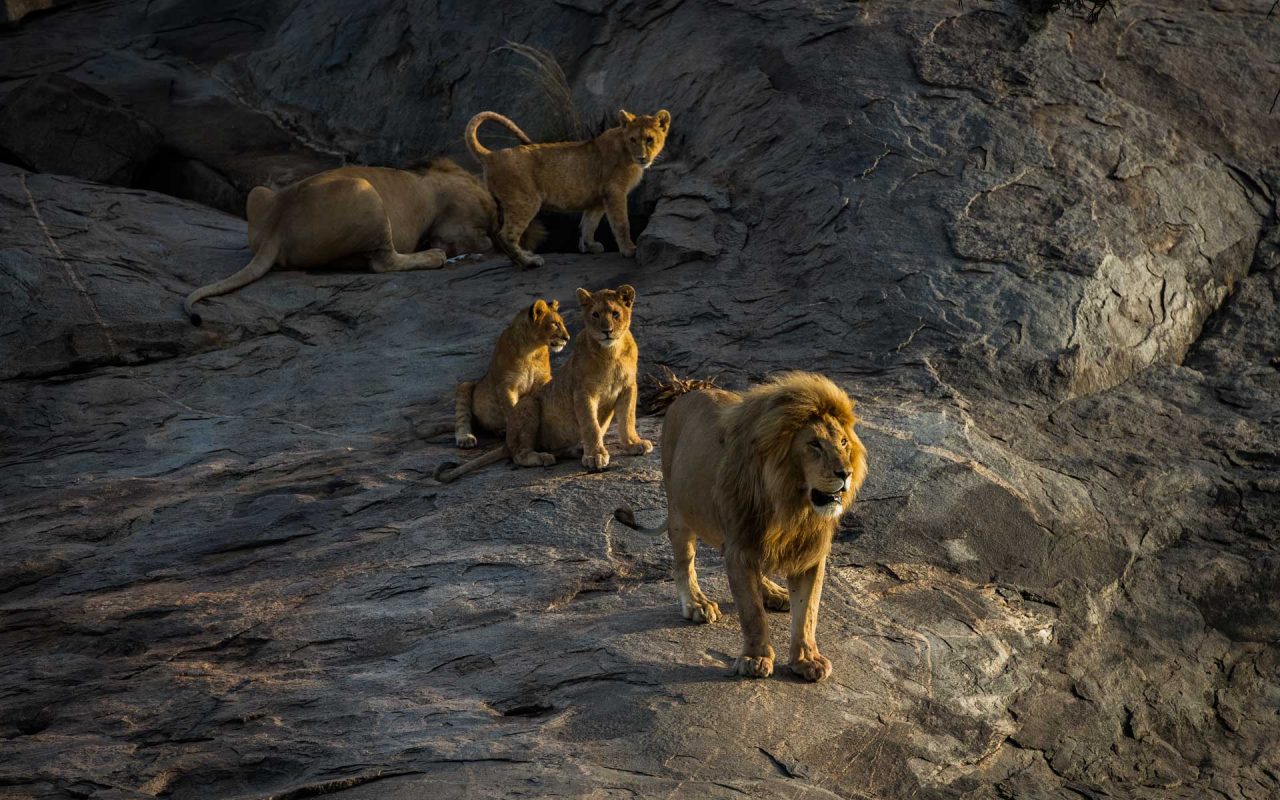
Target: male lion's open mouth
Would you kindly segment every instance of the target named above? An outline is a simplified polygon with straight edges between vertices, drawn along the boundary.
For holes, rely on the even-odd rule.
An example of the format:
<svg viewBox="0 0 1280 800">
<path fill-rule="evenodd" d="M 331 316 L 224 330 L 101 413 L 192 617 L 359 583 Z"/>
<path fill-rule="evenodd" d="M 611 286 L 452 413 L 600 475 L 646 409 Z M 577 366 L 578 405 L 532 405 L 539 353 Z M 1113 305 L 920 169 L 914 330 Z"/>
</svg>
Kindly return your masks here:
<svg viewBox="0 0 1280 800">
<path fill-rule="evenodd" d="M 840 493 L 825 493 L 816 489 L 812 489 L 810 495 L 811 502 L 814 507 L 820 509 L 832 505 L 838 505 L 840 502 Z"/>
</svg>

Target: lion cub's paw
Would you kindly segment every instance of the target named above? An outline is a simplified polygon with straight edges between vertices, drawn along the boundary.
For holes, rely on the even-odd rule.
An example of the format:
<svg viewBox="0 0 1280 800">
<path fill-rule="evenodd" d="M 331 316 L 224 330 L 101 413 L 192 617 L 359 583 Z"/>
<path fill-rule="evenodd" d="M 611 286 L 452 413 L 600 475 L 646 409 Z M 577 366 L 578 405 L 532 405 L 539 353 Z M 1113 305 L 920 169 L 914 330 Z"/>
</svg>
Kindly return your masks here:
<svg viewBox="0 0 1280 800">
<path fill-rule="evenodd" d="M 584 253 L 599 254 L 604 252 L 604 245 L 595 241 L 589 243 L 584 240 L 580 240 L 579 245 L 579 249 L 580 253 Z"/>
<path fill-rule="evenodd" d="M 769 656 L 749 656 L 744 654 L 738 657 L 735 662 L 733 671 L 735 675 L 756 678 L 767 678 L 773 673 L 773 658 Z"/>
<path fill-rule="evenodd" d="M 623 450 L 625 454 L 634 456 L 643 455 L 651 452 L 654 448 L 653 443 L 649 440 L 641 439 L 634 443 L 624 445 Z"/>
<path fill-rule="evenodd" d="M 478 443 L 477 437 L 473 434 L 468 433 L 468 434 L 455 435 L 455 443 L 458 448 L 467 449 L 471 449 L 476 447 Z"/>
<path fill-rule="evenodd" d="M 620 245 L 620 252 L 624 257 L 631 258 L 635 256 L 637 248 L 634 244 L 630 244 L 626 245 Z"/>
<path fill-rule="evenodd" d="M 810 660 L 793 661 L 789 666 L 790 670 L 806 680 L 813 682 L 822 681 L 831 675 L 833 668 L 830 660 L 821 655 L 816 655 Z"/>
<path fill-rule="evenodd" d="M 609 453 L 604 449 L 591 453 L 584 453 L 582 457 L 582 465 L 589 470 L 594 471 L 604 470 L 609 465 Z"/>
<path fill-rule="evenodd" d="M 545 262 L 544 257 L 537 255 L 531 255 L 523 261 L 521 265 L 523 269 L 538 268 L 544 266 Z"/>
<path fill-rule="evenodd" d="M 682 617 L 696 623 L 714 623 L 720 618 L 721 614 L 717 603 L 711 601 L 705 597 L 693 598 L 688 601 L 681 600 Z"/>
</svg>

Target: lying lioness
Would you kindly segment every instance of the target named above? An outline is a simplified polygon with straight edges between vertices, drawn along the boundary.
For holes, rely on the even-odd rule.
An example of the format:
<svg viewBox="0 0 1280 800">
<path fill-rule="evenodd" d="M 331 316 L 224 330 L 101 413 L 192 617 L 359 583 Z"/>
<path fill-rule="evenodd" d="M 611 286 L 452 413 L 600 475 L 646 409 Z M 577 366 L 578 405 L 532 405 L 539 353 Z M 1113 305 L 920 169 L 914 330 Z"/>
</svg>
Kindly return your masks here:
<svg viewBox="0 0 1280 800">
<path fill-rule="evenodd" d="M 700 590 L 694 567 L 696 538 L 723 549 L 730 585 L 744 634 L 744 647 L 734 666 L 735 674 L 766 678 L 773 670 L 774 655 L 764 609 L 791 611 L 790 669 L 808 680 L 819 681 L 831 674 L 831 662 L 819 653 L 815 636 L 825 563 L 840 516 L 849 508 L 867 473 L 865 450 L 855 433 L 854 402 L 829 379 L 813 373 L 791 372 L 741 395 L 717 389 L 702 389 L 677 398 L 666 413 L 661 446 L 664 481 L 668 499 L 667 531 L 674 551 L 676 586 L 683 616 L 697 622 L 714 622 L 720 615 L 719 607 Z M 787 592 L 764 576 L 772 572 L 787 576 Z M 618 509 L 617 519 L 635 528 L 634 516 L 626 509 Z"/>
<path fill-rule="evenodd" d="M 264 186 L 254 187 L 247 200 L 248 239 L 254 256 L 247 266 L 225 279 L 196 289 L 185 299 L 184 310 L 195 325 L 202 319 L 191 308 L 200 299 L 232 292 L 264 276 L 274 266 L 294 268 L 355 264 L 383 272 L 441 268 L 450 254 L 493 251 L 490 234 L 497 226 L 497 206 L 477 177 L 444 158 L 415 171 L 375 167 L 345 167 L 316 174 L 276 192 Z M 424 237 L 431 249 L 413 252 Z"/>
<path fill-rule="evenodd" d="M 521 247 L 522 236 L 541 208 L 567 212 L 581 211 L 579 252 L 600 253 L 604 247 L 593 238 L 602 216 L 606 215 L 623 256 L 632 257 L 636 248 L 631 238 L 626 198 L 664 147 L 671 120 L 670 112 L 662 110 L 653 116 L 636 116 L 622 109 L 619 113 L 619 125 L 588 141 L 535 144 L 511 119 L 493 112 L 482 112 L 471 119 L 464 134 L 467 145 L 484 168 L 486 184 L 501 208 L 502 223 L 497 243 L 519 267 L 542 266 L 544 260 Z M 524 145 L 493 151 L 481 145 L 476 137 L 479 126 L 488 119 L 502 124 L 514 132 Z"/>
</svg>

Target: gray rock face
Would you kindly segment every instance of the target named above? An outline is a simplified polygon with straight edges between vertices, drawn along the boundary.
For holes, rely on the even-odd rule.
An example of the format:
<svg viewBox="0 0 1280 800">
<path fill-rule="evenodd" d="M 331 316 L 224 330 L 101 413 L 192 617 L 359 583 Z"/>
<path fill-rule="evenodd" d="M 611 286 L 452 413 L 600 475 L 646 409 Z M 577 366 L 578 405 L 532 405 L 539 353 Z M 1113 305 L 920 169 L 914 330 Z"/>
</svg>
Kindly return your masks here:
<svg viewBox="0 0 1280 800">
<path fill-rule="evenodd" d="M 1268 113 L 1277 32 L 1264 3 L 1123 2 L 1092 27 L 1069 15 L 1035 16 L 1014 3 L 508 3 L 279 4 L 175 1 L 73 5 L 0 31 L 0 142 L 32 141 L 14 118 L 65 131 L 46 84 L 155 134 L 155 151 L 129 176 L 55 146 L 0 171 L 0 797 L 431 797 L 1264 798 L 1280 795 L 1280 561 L 1280 227 L 1280 117 Z M 453 381 L 482 371 L 495 336 L 523 303 L 632 282 L 643 372 L 662 365 L 738 388 L 784 368 L 823 370 L 857 397 L 872 473 L 834 548 L 818 638 L 836 673 L 823 685 L 727 678 L 740 638 L 718 553 L 699 551 L 704 587 L 730 614 L 710 627 L 679 618 L 667 541 L 617 526 L 611 511 L 628 504 L 650 525 L 664 515 L 659 456 L 617 457 L 609 470 L 495 468 L 444 487 L 429 475 L 454 449 L 413 435 L 422 420 L 449 417 Z M 181 295 L 246 263 L 245 224 L 233 216 L 248 189 L 349 160 L 387 164 L 438 151 L 460 156 L 464 121 L 486 107 L 508 113 L 535 136 L 557 125 L 557 112 L 499 48 L 507 39 L 539 45 L 560 58 L 587 121 L 667 107 L 674 117 L 667 153 L 633 196 L 640 257 L 547 253 L 546 268 L 520 273 L 499 259 L 426 273 L 280 272 L 207 306 L 203 329 L 182 319 Z M 661 419 L 642 417 L 641 435 L 659 439 Z M 774 617 L 775 646 L 786 642 L 786 619 Z"/>
</svg>

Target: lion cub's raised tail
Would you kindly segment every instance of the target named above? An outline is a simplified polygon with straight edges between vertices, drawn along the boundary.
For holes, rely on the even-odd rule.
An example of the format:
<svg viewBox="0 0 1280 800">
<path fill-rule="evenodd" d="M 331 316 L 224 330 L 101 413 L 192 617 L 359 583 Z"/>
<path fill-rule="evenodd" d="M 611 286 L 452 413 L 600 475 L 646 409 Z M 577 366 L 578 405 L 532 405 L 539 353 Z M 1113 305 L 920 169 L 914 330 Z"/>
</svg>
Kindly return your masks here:
<svg viewBox="0 0 1280 800">
<path fill-rule="evenodd" d="M 526 134 L 509 118 L 495 112 L 486 111 L 477 114 L 470 120 L 465 130 L 464 136 L 467 145 L 476 158 L 483 163 L 483 157 L 489 155 L 492 151 L 480 144 L 477 137 L 478 128 L 486 121 L 498 122 L 508 128 L 524 145 L 534 144 L 530 137 Z"/>
<path fill-rule="evenodd" d="M 442 483 L 449 483 L 464 475 L 480 469 L 484 467 L 510 458 L 510 452 L 505 444 L 486 452 L 476 458 L 461 464 L 450 462 L 444 462 L 437 466 L 433 476 L 438 481 Z"/>
<path fill-rule="evenodd" d="M 639 524 L 635 517 L 634 511 L 628 507 L 620 507 L 615 510 L 614 514 L 614 518 L 623 525 L 637 531 L 650 534 L 657 534 L 665 532 L 668 522 L 665 518 L 660 526 L 652 527 L 646 527 Z"/>
</svg>

